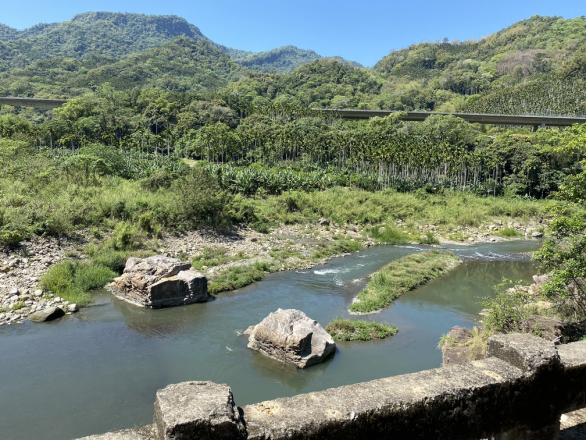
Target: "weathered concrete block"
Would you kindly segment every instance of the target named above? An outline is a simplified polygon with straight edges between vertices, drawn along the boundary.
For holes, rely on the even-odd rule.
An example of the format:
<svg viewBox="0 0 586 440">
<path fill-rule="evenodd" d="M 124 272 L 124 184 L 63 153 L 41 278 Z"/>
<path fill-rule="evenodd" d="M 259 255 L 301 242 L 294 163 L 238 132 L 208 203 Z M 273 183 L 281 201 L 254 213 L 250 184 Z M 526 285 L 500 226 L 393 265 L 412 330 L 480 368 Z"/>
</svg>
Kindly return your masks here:
<svg viewBox="0 0 586 440">
<path fill-rule="evenodd" d="M 516 424 L 510 413 L 516 403 L 515 396 L 529 386 L 521 370 L 499 359 L 493 358 L 464 364 L 383 379 L 244 406 L 243 411 L 250 440 L 318 439 L 322 440 L 379 439 L 463 439 L 486 438 L 494 431 L 512 429 Z"/>
<path fill-rule="evenodd" d="M 553 343 L 532 335 L 515 333 L 516 334 L 505 334 L 492 336 L 488 339 L 487 348 L 487 358 L 493 356 L 503 360 L 519 368 L 527 373 L 531 374 L 543 369 L 559 368 L 561 364 L 558 352 Z"/>
<path fill-rule="evenodd" d="M 148 426 L 129 429 L 121 430 L 122 431 L 111 432 L 99 435 L 95 435 L 84 437 L 78 440 L 156 440 L 156 430 L 154 429 L 154 425 L 148 425 Z"/>
<path fill-rule="evenodd" d="M 564 390 L 561 394 L 560 399 L 563 405 L 563 412 L 572 411 L 581 408 L 586 407 L 586 340 L 569 344 L 565 344 L 558 346 L 558 351 L 564 370 Z"/>
<path fill-rule="evenodd" d="M 234 404 L 232 393 L 228 386 L 209 382 L 186 382 L 170 385 L 156 393 L 154 416 L 154 422 L 159 440 L 199 440 L 246 439 L 246 431 L 238 409 Z"/>
<path fill-rule="evenodd" d="M 248 347 L 274 359 L 300 368 L 304 368 L 320 362 L 335 351 L 336 345 L 332 337 L 316 321 L 311 319 L 303 312 L 293 309 L 278 309 L 253 328 L 246 331 L 249 336 L 249 342 Z"/>
</svg>

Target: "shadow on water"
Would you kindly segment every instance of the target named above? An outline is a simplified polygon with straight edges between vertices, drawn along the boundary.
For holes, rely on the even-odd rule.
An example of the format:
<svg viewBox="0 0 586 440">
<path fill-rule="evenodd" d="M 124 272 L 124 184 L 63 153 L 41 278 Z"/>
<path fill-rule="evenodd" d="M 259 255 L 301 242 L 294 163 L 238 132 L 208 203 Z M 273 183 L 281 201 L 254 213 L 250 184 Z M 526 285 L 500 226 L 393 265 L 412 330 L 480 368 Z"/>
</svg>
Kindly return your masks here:
<svg viewBox="0 0 586 440">
<path fill-rule="evenodd" d="M 253 285 L 219 295 L 214 301 L 160 310 L 143 309 L 113 298 L 106 290 L 96 295 L 96 305 L 52 323 L 0 326 L 0 396 L 0 430 L 2 438 L 42 438 L 47 440 L 79 437 L 149 423 L 152 419 L 152 406 L 156 390 L 169 384 L 191 380 L 208 380 L 231 385 L 237 405 L 241 405 L 436 367 L 441 364 L 441 354 L 436 348 L 439 338 L 454 325 L 473 326 L 477 321 L 480 309 L 479 298 L 492 294 L 492 288 L 504 276 L 511 279 L 529 281 L 534 271 L 533 264 L 518 253 L 535 250 L 536 243 L 519 242 L 451 248 L 466 260 L 453 272 L 403 296 L 381 313 L 365 318 L 389 322 L 399 327 L 399 333 L 388 340 L 368 343 L 339 343 L 337 352 L 323 363 L 301 370 L 286 366 L 247 348 L 247 338 L 241 333 L 280 307 L 300 309 L 325 326 L 336 314 L 346 316 L 349 302 L 364 286 L 367 277 L 390 261 L 427 248 L 423 246 L 379 246 L 305 271 L 276 273 Z"/>
<path fill-rule="evenodd" d="M 276 383 L 280 383 L 286 386 L 288 390 L 295 394 L 302 392 L 311 382 L 315 380 L 325 372 L 328 367 L 335 359 L 336 353 L 331 355 L 324 361 L 319 364 L 314 365 L 305 369 L 299 369 L 267 357 L 255 351 L 252 355 L 252 360 L 251 365 L 263 380 Z"/>
</svg>

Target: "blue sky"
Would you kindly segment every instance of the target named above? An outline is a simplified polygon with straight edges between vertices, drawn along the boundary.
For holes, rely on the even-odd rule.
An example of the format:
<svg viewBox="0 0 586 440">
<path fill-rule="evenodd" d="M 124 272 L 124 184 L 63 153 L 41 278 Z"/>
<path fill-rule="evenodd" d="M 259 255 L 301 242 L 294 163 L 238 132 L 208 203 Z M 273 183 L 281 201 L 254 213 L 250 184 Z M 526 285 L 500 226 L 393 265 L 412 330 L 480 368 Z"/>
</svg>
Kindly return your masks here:
<svg viewBox="0 0 586 440">
<path fill-rule="evenodd" d="M 181 16 L 200 28 L 204 35 L 221 44 L 242 50 L 261 51 L 289 44 L 305 49 L 312 49 L 324 56 L 339 55 L 371 67 L 391 50 L 403 48 L 418 42 L 447 38 L 461 40 L 477 38 L 491 34 L 520 20 L 536 15 L 554 15 L 570 18 L 586 15 L 586 2 L 582 0 L 491 0 L 486 2 L 454 0 L 382 1 L 335 1 L 314 0 L 280 1 L 176 0 L 167 2 L 144 0 L 140 1 L 130 0 L 86 0 L 82 1 L 60 0 L 49 2 L 45 0 L 4 0 L 0 17 L 0 22 L 18 29 L 23 29 L 38 23 L 48 23 L 68 20 L 78 13 L 90 11 L 110 11 Z"/>
</svg>

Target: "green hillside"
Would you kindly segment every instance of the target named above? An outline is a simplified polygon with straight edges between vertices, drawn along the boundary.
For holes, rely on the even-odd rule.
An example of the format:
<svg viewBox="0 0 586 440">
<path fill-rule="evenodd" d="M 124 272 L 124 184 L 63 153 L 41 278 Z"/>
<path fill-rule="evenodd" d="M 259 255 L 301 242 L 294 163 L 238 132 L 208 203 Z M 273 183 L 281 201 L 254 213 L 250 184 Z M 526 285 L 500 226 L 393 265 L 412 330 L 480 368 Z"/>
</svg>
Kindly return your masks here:
<svg viewBox="0 0 586 440">
<path fill-rule="evenodd" d="M 150 16 L 139 14 L 129 14 L 102 12 L 90 12 L 77 15 L 69 21 L 47 25 L 41 25 L 16 33 L 7 33 L 11 38 L 0 51 L 0 58 L 5 61 L 3 69 L 14 66 L 23 67 L 30 62 L 55 57 L 84 58 L 95 54 L 114 58 L 156 47 L 178 36 L 183 35 L 196 40 L 206 39 L 197 28 L 183 19 L 175 16 Z"/>
<path fill-rule="evenodd" d="M 241 58 L 237 57 L 233 57 L 238 63 L 250 69 L 268 73 L 288 73 L 303 65 L 308 64 L 316 60 L 324 58 L 312 50 L 305 50 L 289 45 L 263 52 L 257 53 L 253 53 Z M 362 67 L 359 63 L 348 61 L 340 57 L 329 57 L 344 64 L 348 64 L 357 67 Z"/>
<path fill-rule="evenodd" d="M 245 96 L 253 102 L 264 103 L 275 101 L 286 103 L 295 103 L 303 106 L 347 108 L 357 107 L 376 98 L 380 91 L 384 81 L 369 69 L 353 67 L 333 59 L 323 58 L 298 68 L 290 74 L 283 75 L 273 74 L 251 74 L 240 82 L 230 85 L 229 89 L 241 96 Z"/>
<path fill-rule="evenodd" d="M 67 97 L 80 95 L 99 85 L 108 83 L 115 88 L 121 90 L 136 88 L 157 87 L 175 91 L 189 91 L 196 92 L 216 90 L 226 86 L 229 82 L 237 80 L 245 75 L 246 69 L 233 62 L 230 57 L 206 40 L 196 41 L 186 37 L 178 37 L 162 46 L 127 56 L 120 60 L 95 56 L 81 60 L 61 57 L 36 62 L 22 69 L 14 69 L 10 72 L 0 73 L 0 90 L 7 96 Z"/>
<path fill-rule="evenodd" d="M 559 96 L 570 96 L 578 91 L 573 83 L 564 80 L 565 76 L 556 77 L 555 72 L 576 55 L 586 44 L 586 18 L 580 17 L 568 20 L 558 17 L 534 16 L 478 41 L 453 42 L 443 41 L 421 43 L 402 50 L 391 52 L 375 65 L 374 70 L 388 81 L 388 85 L 384 88 L 380 102 L 382 108 L 401 110 L 418 109 L 452 111 L 464 110 L 468 108 L 483 108 L 482 106 L 467 104 L 468 97 L 479 94 L 483 96 L 495 93 L 494 101 L 500 101 L 520 88 L 524 90 L 528 82 L 536 81 L 544 84 L 553 81 L 554 90 L 560 92 L 553 98 L 548 97 L 547 88 L 531 97 L 533 102 L 526 105 L 498 105 L 502 112 L 525 112 L 524 107 L 534 113 L 563 112 L 575 113 L 580 111 L 578 103 Z M 533 84 L 530 88 L 534 93 L 536 87 L 543 89 Z M 560 98 L 564 103 L 557 102 Z"/>
<path fill-rule="evenodd" d="M 285 103 L 299 106 L 399 110 L 423 110 L 448 112 L 467 111 L 494 113 L 567 114 L 584 114 L 585 89 L 582 73 L 586 58 L 586 19 L 581 17 L 567 20 L 557 17 L 534 16 L 478 41 L 445 41 L 427 42 L 389 53 L 370 70 L 340 58 L 324 58 L 313 51 L 286 46 L 260 53 L 245 52 L 216 44 L 205 37 L 198 28 L 176 16 L 154 16 L 92 12 L 79 15 L 67 22 L 36 26 L 20 32 L 6 26 L 0 27 L 0 95 L 55 97 L 77 96 L 106 82 L 118 90 L 147 87 L 157 87 L 173 91 L 192 92 L 215 91 L 227 86 L 226 91 L 254 104 Z"/>
<path fill-rule="evenodd" d="M 98 12 L 90 12 L 76 15 L 71 20 L 59 23 L 36 25 L 22 32 L 0 23 L 0 71 L 17 67 L 22 68 L 35 61 L 58 57 L 83 59 L 95 55 L 116 58 L 158 47 L 181 35 L 196 41 L 206 40 L 244 66 L 258 71 L 285 73 L 321 57 L 315 51 L 298 49 L 292 46 L 288 46 L 257 54 L 247 51 L 227 47 L 213 42 L 203 35 L 197 27 L 176 16 L 161 16 L 126 13 Z"/>
</svg>

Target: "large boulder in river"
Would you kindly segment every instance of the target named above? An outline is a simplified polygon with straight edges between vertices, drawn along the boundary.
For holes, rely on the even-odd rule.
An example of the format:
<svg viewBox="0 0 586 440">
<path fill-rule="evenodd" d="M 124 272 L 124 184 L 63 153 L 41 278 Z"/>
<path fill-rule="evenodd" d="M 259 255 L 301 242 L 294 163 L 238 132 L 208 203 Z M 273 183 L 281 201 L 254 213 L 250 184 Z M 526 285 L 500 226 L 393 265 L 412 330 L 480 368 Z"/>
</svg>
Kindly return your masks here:
<svg viewBox="0 0 586 440">
<path fill-rule="evenodd" d="M 208 297 L 207 290 L 207 280 L 204 275 L 191 268 L 191 264 L 172 258 L 159 255 L 143 259 L 137 258 L 130 258 L 127 262 L 123 274 L 114 280 L 110 286 L 114 295 L 128 302 L 144 307 L 157 308 L 177 306 L 206 301 Z"/>
<path fill-rule="evenodd" d="M 274 359 L 300 368 L 304 368 L 323 361 L 329 355 L 335 351 L 336 344 L 331 336 L 316 321 L 311 319 L 303 312 L 293 309 L 280 309 L 272 313 L 257 325 L 248 329 L 244 334 L 249 334 L 249 340 L 248 347 Z"/>
</svg>

